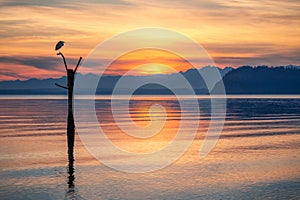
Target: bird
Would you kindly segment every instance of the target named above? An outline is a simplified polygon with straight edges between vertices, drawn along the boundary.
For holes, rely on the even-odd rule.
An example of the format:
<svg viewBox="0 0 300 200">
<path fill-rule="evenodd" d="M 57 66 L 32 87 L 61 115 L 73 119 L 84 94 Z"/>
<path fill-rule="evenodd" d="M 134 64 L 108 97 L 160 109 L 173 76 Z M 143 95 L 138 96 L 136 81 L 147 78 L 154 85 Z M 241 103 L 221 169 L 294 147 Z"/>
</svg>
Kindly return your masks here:
<svg viewBox="0 0 300 200">
<path fill-rule="evenodd" d="M 63 46 L 64 46 L 65 41 L 64 43 L 64 41 L 60 41 L 56 44 L 55 48 L 56 52 L 58 50 Z"/>
</svg>

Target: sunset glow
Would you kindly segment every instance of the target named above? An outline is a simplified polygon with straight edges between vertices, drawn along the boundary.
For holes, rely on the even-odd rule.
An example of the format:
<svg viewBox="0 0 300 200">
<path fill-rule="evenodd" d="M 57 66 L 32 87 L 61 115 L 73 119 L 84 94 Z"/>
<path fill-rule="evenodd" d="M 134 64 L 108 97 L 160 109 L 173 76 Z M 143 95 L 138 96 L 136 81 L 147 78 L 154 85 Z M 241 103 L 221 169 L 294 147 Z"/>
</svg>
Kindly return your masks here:
<svg viewBox="0 0 300 200">
<path fill-rule="evenodd" d="M 217 65 L 222 68 L 228 66 L 237 67 L 243 65 L 270 65 L 274 66 L 291 64 L 299 65 L 300 26 L 299 3 L 291 0 L 287 1 L 268 0 L 264 1 L 251 1 L 247 0 L 233 1 L 217 1 L 213 0 L 203 1 L 193 1 L 188 2 L 177 0 L 171 2 L 164 0 L 156 0 L 148 2 L 133 0 L 110 0 L 81 2 L 77 0 L 67 1 L 40 1 L 36 0 L 30 1 L 0 0 L 0 45 L 1 49 L 0 62 L 0 80 L 14 80 L 19 79 L 60 77 L 65 74 L 60 58 L 56 56 L 54 49 L 55 44 L 61 40 L 67 41 L 62 50 L 66 57 L 70 67 L 76 65 L 77 60 L 81 55 L 84 59 L 95 46 L 115 35 L 130 30 L 143 27 L 158 27 L 167 28 L 182 33 L 195 40 L 206 49 Z M 141 53 L 126 59 L 126 64 L 118 65 L 119 70 L 112 72 L 118 74 L 139 64 L 156 63 L 160 62 L 145 60 L 146 54 Z M 178 70 L 187 69 L 188 65 L 182 66 L 182 63 L 174 61 L 170 62 L 170 57 L 161 52 L 155 56 L 167 62 L 161 62 Z M 156 65 L 146 69 L 140 74 L 169 73 Z M 175 42 L 174 45 L 180 45 Z M 195 66 L 199 68 L 204 66 Z"/>
<path fill-rule="evenodd" d="M 113 62 L 107 69 L 105 73 L 110 75 L 114 74 L 121 75 L 130 70 L 133 72 L 128 74 L 133 75 L 143 75 L 164 74 L 168 74 L 174 72 L 168 68 L 171 68 L 177 71 L 185 71 L 189 69 L 194 67 L 193 65 L 179 56 L 174 54 L 170 52 L 158 50 L 148 49 L 139 50 L 128 53 L 120 57 Z M 139 69 L 134 69 L 137 68 Z"/>
</svg>

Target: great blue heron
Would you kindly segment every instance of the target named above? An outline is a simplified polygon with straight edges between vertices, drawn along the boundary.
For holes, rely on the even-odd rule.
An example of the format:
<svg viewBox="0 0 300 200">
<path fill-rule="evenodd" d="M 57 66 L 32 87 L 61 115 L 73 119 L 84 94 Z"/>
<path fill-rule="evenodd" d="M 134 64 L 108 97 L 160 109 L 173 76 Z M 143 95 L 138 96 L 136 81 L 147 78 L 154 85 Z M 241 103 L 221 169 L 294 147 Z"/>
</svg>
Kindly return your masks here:
<svg viewBox="0 0 300 200">
<path fill-rule="evenodd" d="M 64 46 L 65 41 L 64 43 L 64 41 L 60 41 L 56 44 L 55 48 L 56 52 L 58 50 L 63 46 Z"/>
</svg>

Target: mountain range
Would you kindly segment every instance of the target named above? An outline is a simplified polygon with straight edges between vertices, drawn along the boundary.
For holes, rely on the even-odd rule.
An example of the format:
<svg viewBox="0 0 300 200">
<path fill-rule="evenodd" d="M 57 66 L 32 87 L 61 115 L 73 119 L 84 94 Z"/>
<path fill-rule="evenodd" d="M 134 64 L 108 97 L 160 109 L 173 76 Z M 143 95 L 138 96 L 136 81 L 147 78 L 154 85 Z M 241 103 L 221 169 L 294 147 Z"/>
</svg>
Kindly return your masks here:
<svg viewBox="0 0 300 200">
<path fill-rule="evenodd" d="M 199 73 L 197 69 L 190 69 L 184 72 L 180 72 L 176 74 L 168 74 L 141 76 L 125 76 L 121 78 L 127 82 L 138 82 L 147 81 L 152 83 L 144 85 L 136 90 L 134 94 L 172 94 L 172 91 L 161 85 L 154 83 L 160 80 L 168 82 L 171 87 L 175 89 L 175 93 L 186 94 L 187 89 L 185 85 L 180 85 L 175 79 L 180 73 L 187 80 L 194 90 L 196 94 L 209 94 L 208 90 L 204 80 L 200 74 L 207 74 L 211 71 L 218 70 L 223 80 L 225 88 L 227 94 L 300 94 L 300 66 L 289 65 L 289 66 L 270 67 L 266 66 L 259 66 L 255 67 L 249 66 L 244 66 L 236 68 L 227 67 L 223 69 L 215 67 L 207 66 L 199 69 L 200 73 Z M 55 83 L 62 85 L 66 85 L 66 76 L 60 78 L 36 79 L 35 78 L 22 81 L 18 80 L 12 81 L 0 81 L 0 94 L 66 94 L 67 91 L 56 86 Z M 101 77 L 97 89 L 97 94 L 111 94 L 116 84 L 120 80 L 121 76 L 112 76 L 106 75 Z M 80 80 L 97 80 L 98 76 L 94 74 L 77 74 L 75 78 L 80 78 Z M 122 93 L 127 94 L 130 85 L 124 86 L 120 89 Z M 217 91 L 223 85 L 220 83 L 216 83 L 213 90 Z M 80 89 L 84 91 L 84 88 L 78 88 Z"/>
</svg>

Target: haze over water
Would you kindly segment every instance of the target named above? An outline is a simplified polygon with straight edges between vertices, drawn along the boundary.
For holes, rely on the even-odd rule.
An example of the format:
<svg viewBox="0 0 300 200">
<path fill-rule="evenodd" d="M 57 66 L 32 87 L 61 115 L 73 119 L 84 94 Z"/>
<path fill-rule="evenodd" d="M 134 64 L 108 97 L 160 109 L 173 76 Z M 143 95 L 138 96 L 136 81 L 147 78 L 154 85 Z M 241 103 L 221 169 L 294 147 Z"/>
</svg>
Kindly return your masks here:
<svg viewBox="0 0 300 200">
<path fill-rule="evenodd" d="M 199 159 L 199 150 L 206 132 L 210 118 L 210 99 L 206 96 L 199 96 L 198 102 L 200 107 L 201 115 L 190 119 L 186 122 L 191 124 L 193 120 L 200 120 L 200 125 L 196 137 L 191 146 L 175 163 L 163 169 L 151 173 L 133 174 L 116 171 L 105 166 L 92 157 L 84 147 L 77 134 L 75 144 L 75 175 L 74 186 L 70 183 L 70 179 L 67 169 L 68 164 L 66 138 L 67 100 L 60 96 L 38 96 L 28 97 L 21 96 L 17 97 L 1 97 L 0 102 L 0 195 L 1 199 L 176 199 L 300 199 L 300 96 L 243 96 L 231 97 L 227 99 L 227 117 L 221 136 L 217 144 L 210 154 L 203 159 Z M 132 120 L 143 127 L 149 123 L 150 118 L 148 108 L 154 104 L 160 104 L 166 109 L 167 120 L 162 131 L 149 140 L 139 141 L 127 136 L 120 131 L 115 123 L 110 110 L 110 98 L 98 96 L 96 100 L 96 108 L 98 119 L 109 139 L 116 145 L 129 151 L 136 152 L 151 152 L 161 148 L 171 141 L 178 128 L 180 121 L 181 110 L 175 98 L 170 96 L 138 96 L 131 99 L 130 110 Z M 160 119 L 162 112 L 155 112 L 156 119 Z M 122 122 L 125 126 L 129 119 L 124 118 Z M 112 156 L 110 159 L 119 159 Z"/>
</svg>

